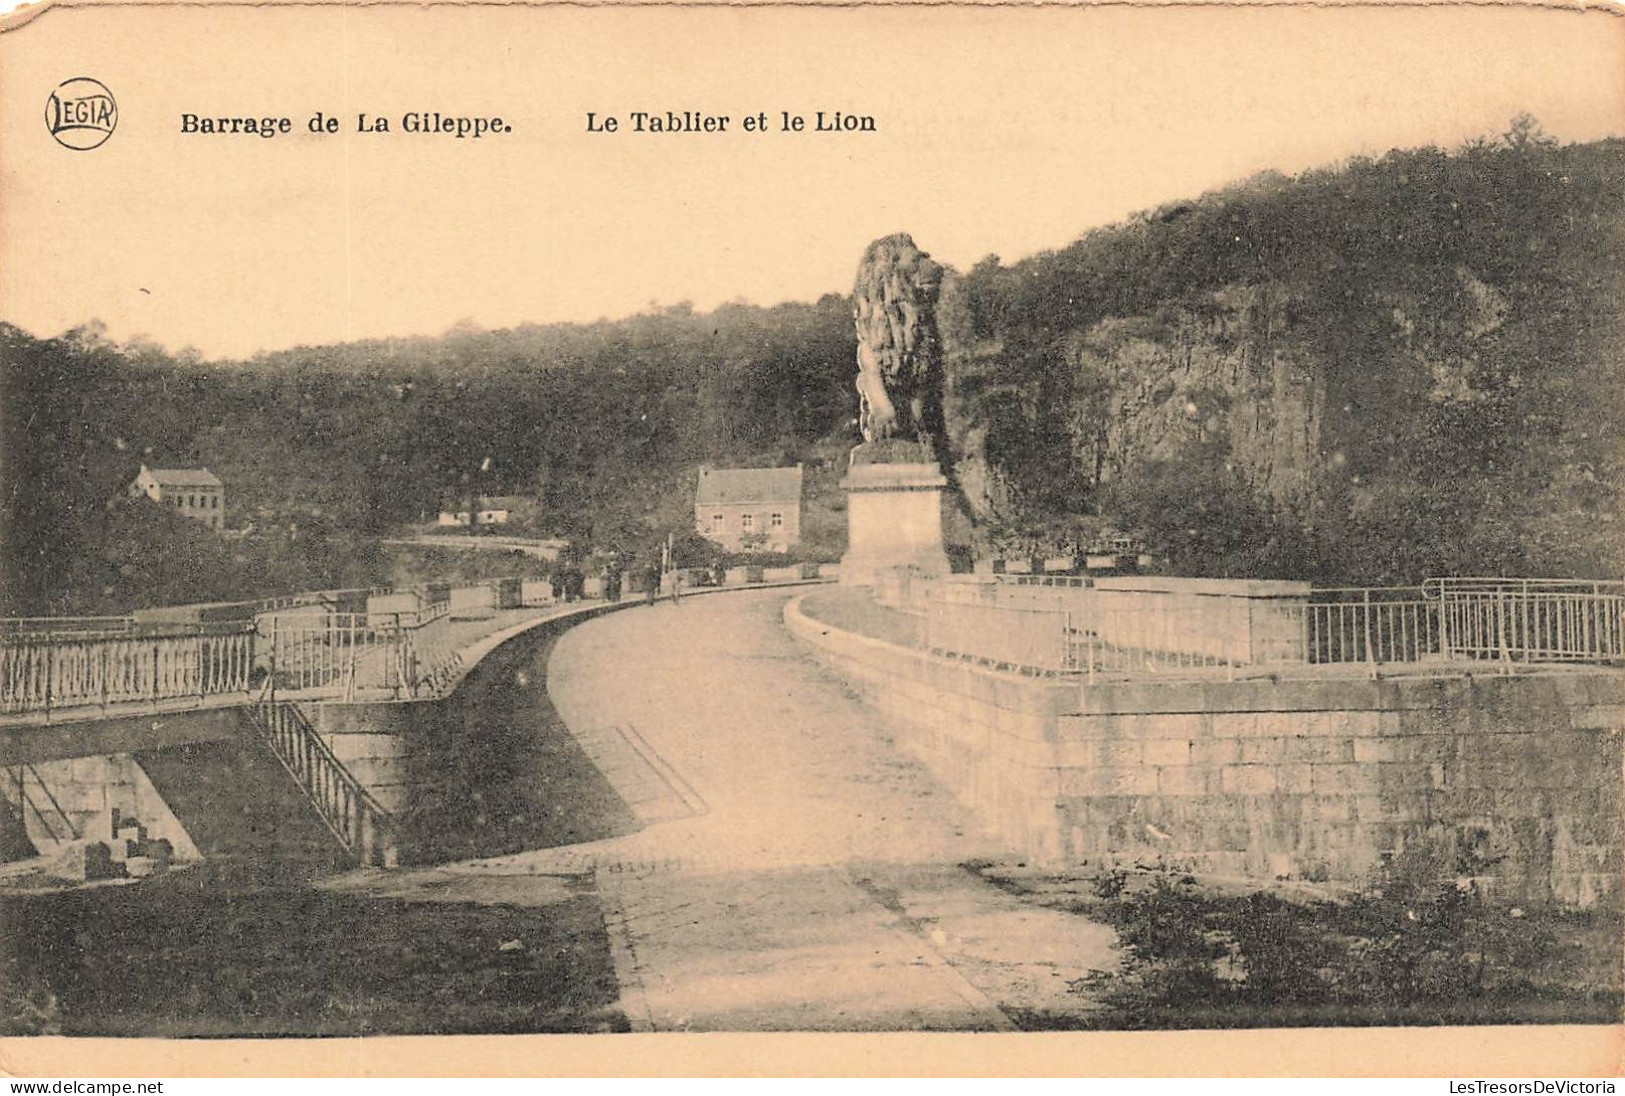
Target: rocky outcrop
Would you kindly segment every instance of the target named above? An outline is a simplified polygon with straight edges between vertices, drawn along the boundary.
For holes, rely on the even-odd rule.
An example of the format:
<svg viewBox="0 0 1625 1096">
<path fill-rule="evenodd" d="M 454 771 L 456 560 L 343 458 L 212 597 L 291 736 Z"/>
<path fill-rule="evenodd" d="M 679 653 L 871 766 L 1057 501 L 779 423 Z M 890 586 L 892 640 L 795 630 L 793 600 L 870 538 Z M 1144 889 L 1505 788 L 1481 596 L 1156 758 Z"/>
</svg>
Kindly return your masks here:
<svg viewBox="0 0 1625 1096">
<path fill-rule="evenodd" d="M 1324 391 L 1316 380 L 1312 364 L 1290 338 L 1285 295 L 1272 286 L 1231 286 L 1213 295 L 1202 310 L 1176 309 L 1161 318 L 1104 319 L 1075 340 L 1076 367 L 1089 385 L 1105 390 L 1094 431 L 1077 439 L 1077 451 L 1097 483 L 1108 481 L 1139 461 L 1171 459 L 1194 441 L 1223 444 L 1241 475 L 1261 491 L 1281 501 L 1307 491 L 1319 462 Z"/>
<path fill-rule="evenodd" d="M 1239 473 L 1266 494 L 1282 501 L 1309 490 L 1319 465 L 1326 394 L 1309 355 L 1290 336 L 1287 295 L 1272 286 L 1230 286 L 1195 305 L 1163 309 L 1156 316 L 1110 317 L 1064 336 L 1055 351 L 1054 368 L 1065 371 L 1066 416 L 1073 469 L 1092 485 L 1105 484 L 1140 462 L 1174 458 L 1192 443 L 1209 442 L 1226 447 Z M 951 274 L 942 292 L 941 325 L 944 333 L 947 382 L 946 412 L 956 479 L 977 522 L 996 522 L 1010 514 L 1011 486 L 987 456 L 989 426 L 974 414 L 964 393 L 998 367 L 1003 350 L 997 343 L 970 338 L 962 316 L 958 279 Z"/>
</svg>

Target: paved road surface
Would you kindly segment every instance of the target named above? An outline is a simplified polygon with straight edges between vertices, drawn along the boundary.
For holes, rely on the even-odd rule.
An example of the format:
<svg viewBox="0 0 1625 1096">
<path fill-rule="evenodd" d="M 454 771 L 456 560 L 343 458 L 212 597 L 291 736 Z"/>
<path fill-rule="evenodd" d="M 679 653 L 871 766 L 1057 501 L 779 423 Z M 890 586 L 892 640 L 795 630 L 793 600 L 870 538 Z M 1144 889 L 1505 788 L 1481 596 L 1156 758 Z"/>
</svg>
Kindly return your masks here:
<svg viewBox="0 0 1625 1096">
<path fill-rule="evenodd" d="M 892 742 L 879 719 L 799 649 L 780 623 L 786 592 L 762 591 L 641 607 L 582 625 L 560 640 L 548 668 L 548 689 L 560 714 L 592 755 L 624 759 L 605 773 L 649 822 L 637 833 L 604 841 L 449 866 L 435 875 L 482 876 L 514 902 L 528 886 L 551 895 L 563 874 L 594 871 L 614 946 L 623 1007 L 635 1030 L 1007 1030 L 1036 1016 L 1075 1017 L 1092 1008 L 1068 983 L 1115 961 L 1110 930 L 1076 916 L 1029 906 L 987 884 L 960 865 L 1003 852 L 927 771 Z"/>
</svg>

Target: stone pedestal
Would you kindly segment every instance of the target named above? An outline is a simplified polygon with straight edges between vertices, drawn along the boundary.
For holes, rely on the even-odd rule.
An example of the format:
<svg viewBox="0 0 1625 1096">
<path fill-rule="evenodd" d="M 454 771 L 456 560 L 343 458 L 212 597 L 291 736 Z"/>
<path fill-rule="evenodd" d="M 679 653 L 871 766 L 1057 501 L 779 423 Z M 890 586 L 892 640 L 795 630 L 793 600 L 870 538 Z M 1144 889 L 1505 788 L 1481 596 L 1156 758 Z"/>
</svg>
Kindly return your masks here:
<svg viewBox="0 0 1625 1096">
<path fill-rule="evenodd" d="M 905 571 L 926 577 L 949 574 L 950 568 L 942 540 L 941 501 L 946 479 L 934 463 L 854 463 L 841 485 L 848 493 L 848 550 L 841 563 L 842 585 L 873 585 L 887 573 Z"/>
</svg>

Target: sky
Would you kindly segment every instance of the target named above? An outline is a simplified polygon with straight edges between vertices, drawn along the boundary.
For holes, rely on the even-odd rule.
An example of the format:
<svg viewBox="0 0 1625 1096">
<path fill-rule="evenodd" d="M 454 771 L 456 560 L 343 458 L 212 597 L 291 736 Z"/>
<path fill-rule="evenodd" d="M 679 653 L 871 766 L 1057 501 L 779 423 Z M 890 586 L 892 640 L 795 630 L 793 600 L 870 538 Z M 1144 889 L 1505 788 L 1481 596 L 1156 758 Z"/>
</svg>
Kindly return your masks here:
<svg viewBox="0 0 1625 1096">
<path fill-rule="evenodd" d="M 808 300 L 849 289 L 862 248 L 876 236 L 906 230 L 937 259 L 962 268 L 993 252 L 1008 261 L 1071 242 L 1089 228 L 1268 169 L 1290 173 L 1384 150 L 1499 133 L 1522 110 L 1564 142 L 1625 133 L 1625 20 L 1611 14 L 1477 6 L 1456 8 L 740 9 L 181 7 L 55 9 L 0 38 L 0 317 L 41 336 L 98 319 L 118 341 L 140 338 L 217 357 L 352 339 L 439 333 L 462 321 L 489 328 L 627 315 L 655 303 Z M 100 148 L 63 149 L 40 119 L 52 88 L 82 74 L 103 82 L 118 98 L 118 126 Z M 501 116 L 512 132 L 473 140 L 398 132 L 403 113 L 439 111 L 451 116 Z M 293 132 L 272 138 L 181 133 L 181 116 L 288 116 Z M 726 134 L 631 134 L 632 110 L 728 114 Z M 778 133 L 784 111 L 871 114 L 873 133 Z M 312 135 L 306 124 L 316 110 L 341 119 L 339 134 Z M 390 120 L 391 134 L 354 132 L 361 111 Z M 587 133 L 586 114 L 619 116 L 621 132 Z M 769 133 L 743 132 L 744 115 L 767 112 Z"/>
</svg>

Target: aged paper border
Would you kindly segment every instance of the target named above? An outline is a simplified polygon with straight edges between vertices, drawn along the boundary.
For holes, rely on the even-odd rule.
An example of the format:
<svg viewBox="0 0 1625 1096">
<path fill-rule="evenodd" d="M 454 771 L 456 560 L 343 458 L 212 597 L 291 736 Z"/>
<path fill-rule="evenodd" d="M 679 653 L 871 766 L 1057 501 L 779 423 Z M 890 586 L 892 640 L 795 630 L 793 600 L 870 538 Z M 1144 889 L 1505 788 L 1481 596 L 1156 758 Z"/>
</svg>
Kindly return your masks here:
<svg viewBox="0 0 1625 1096">
<path fill-rule="evenodd" d="M 1318 1028 L 1220 1031 L 993 1034 L 712 1034 L 369 1037 L 325 1039 L 181 1040 L 41 1037 L 0 1039 L 0 1077 L 625 1077 L 1138 1077 L 1625 1077 L 1625 1023 L 1621 1025 L 1430 1028 Z M 0 33 L 15 32 L 55 8 L 126 7 L 490 6 L 607 7 L 1067 7 L 1515 7 L 1625 15 L 1625 5 L 1614 0 L 1091 0 L 421 0 L 38 0 L 0 16 Z"/>
</svg>

